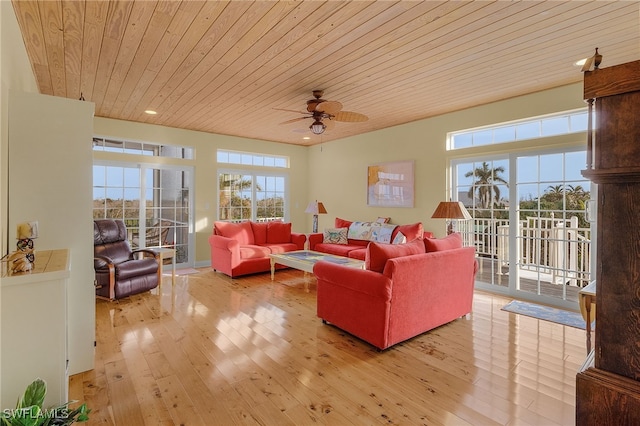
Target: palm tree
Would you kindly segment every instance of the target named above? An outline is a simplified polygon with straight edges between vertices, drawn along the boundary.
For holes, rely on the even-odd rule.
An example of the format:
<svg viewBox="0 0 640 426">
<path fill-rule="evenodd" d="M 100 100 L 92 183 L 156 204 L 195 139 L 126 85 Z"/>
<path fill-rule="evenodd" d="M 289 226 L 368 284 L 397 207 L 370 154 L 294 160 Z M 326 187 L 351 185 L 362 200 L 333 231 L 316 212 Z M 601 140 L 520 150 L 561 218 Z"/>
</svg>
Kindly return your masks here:
<svg viewBox="0 0 640 426">
<path fill-rule="evenodd" d="M 564 185 L 561 184 L 559 185 L 550 186 L 545 190 L 545 194 L 540 198 L 552 202 L 560 202 L 563 200 L 566 190 Z"/>
<path fill-rule="evenodd" d="M 220 220 L 232 219 L 229 216 L 229 207 L 233 207 L 233 199 L 238 197 L 237 193 L 248 188 L 251 188 L 252 184 L 252 179 L 242 179 L 242 176 L 237 174 L 219 174 L 219 204 Z M 241 203 L 243 201 L 238 199 L 236 201 Z"/>
<path fill-rule="evenodd" d="M 488 208 L 494 203 L 498 202 L 500 198 L 500 189 L 497 183 L 501 183 L 508 186 L 508 182 L 498 174 L 506 172 L 505 171 L 504 167 L 500 166 L 494 168 L 490 168 L 488 162 L 483 162 L 482 166 L 466 173 L 464 177 L 475 177 L 472 187 L 469 189 L 468 194 L 469 198 L 473 199 L 476 189 L 481 209 L 482 208 Z"/>
</svg>

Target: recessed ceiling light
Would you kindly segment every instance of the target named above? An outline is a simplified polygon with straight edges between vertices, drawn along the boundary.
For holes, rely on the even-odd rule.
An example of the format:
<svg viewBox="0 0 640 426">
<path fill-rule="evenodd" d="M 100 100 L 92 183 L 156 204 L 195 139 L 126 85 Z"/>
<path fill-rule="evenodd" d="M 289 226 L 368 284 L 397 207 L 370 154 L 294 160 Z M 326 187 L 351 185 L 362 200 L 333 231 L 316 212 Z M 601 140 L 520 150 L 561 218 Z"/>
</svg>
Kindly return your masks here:
<svg viewBox="0 0 640 426">
<path fill-rule="evenodd" d="M 145 110 L 145 113 L 151 115 L 156 115 L 157 113 L 156 111 L 152 110 Z"/>
<path fill-rule="evenodd" d="M 302 140 L 310 140 L 310 137 L 306 136 L 302 138 L 304 139 Z"/>
<path fill-rule="evenodd" d="M 584 58 L 580 60 L 579 60 L 574 63 L 575 66 L 582 66 L 586 63 L 587 59 L 588 58 Z"/>
</svg>

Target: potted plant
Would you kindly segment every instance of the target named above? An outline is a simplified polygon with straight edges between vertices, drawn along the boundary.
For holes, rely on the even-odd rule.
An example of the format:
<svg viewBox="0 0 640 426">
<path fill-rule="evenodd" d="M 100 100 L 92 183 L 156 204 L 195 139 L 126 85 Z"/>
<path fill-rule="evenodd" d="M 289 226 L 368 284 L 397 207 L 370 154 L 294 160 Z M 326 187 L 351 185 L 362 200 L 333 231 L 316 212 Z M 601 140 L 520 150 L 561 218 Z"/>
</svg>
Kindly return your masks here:
<svg viewBox="0 0 640 426">
<path fill-rule="evenodd" d="M 47 391 L 46 382 L 39 378 L 31 383 L 19 399 L 15 409 L 4 409 L 0 416 L 1 424 L 5 426 L 38 426 L 69 425 L 76 422 L 84 422 L 88 420 L 88 414 L 92 411 L 83 404 L 72 411 L 69 407 L 71 401 L 59 406 L 48 408 L 42 408 Z"/>
</svg>

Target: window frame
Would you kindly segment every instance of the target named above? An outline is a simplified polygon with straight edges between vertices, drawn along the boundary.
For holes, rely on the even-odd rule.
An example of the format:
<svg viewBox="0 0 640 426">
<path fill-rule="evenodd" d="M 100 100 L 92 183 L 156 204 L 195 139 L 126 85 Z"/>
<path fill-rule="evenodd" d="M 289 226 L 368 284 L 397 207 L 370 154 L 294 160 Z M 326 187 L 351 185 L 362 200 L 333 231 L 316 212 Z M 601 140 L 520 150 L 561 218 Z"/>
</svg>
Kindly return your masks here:
<svg viewBox="0 0 640 426">
<path fill-rule="evenodd" d="M 275 170 L 271 168 L 266 170 L 263 166 L 262 168 L 248 169 L 224 168 L 218 168 L 216 175 L 216 191 L 217 195 L 216 199 L 218 203 L 216 211 L 216 220 L 221 221 L 238 221 L 249 220 L 257 222 L 265 220 L 257 217 L 256 178 L 261 176 L 283 178 L 284 182 L 283 197 L 284 202 L 283 207 L 283 214 L 282 221 L 286 222 L 290 221 L 290 178 L 289 173 L 279 168 Z M 249 218 L 241 219 L 221 219 L 221 209 L 219 202 L 221 199 L 220 176 L 223 174 L 229 174 L 247 176 L 251 176 L 252 181 L 251 190 L 251 213 Z"/>
</svg>

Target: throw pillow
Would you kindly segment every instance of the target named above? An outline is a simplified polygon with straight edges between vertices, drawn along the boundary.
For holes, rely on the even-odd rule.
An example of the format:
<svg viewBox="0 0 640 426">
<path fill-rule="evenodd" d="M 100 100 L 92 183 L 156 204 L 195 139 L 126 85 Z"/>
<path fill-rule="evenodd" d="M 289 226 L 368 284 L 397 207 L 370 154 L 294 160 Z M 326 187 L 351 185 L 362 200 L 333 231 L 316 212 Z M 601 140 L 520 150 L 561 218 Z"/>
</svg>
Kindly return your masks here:
<svg viewBox="0 0 640 426">
<path fill-rule="evenodd" d="M 403 244 L 407 242 L 407 239 L 405 235 L 400 232 L 398 232 L 394 238 L 392 242 L 392 244 Z"/>
<path fill-rule="evenodd" d="M 326 228 L 323 233 L 323 243 L 340 244 L 348 244 L 347 233 L 347 228 Z"/>
<path fill-rule="evenodd" d="M 440 239 L 432 238 L 425 238 L 424 241 L 426 252 L 431 252 L 454 249 L 463 247 L 461 234 L 457 233 L 453 233 L 445 237 Z"/>
<path fill-rule="evenodd" d="M 254 236 L 250 221 L 246 221 L 238 223 L 219 221 L 214 222 L 215 233 L 224 237 L 230 238 L 238 241 L 240 245 L 250 245 L 254 244 Z"/>
<path fill-rule="evenodd" d="M 334 225 L 335 228 L 349 228 L 349 227 L 352 223 L 352 221 L 349 221 L 336 217 Z"/>
<path fill-rule="evenodd" d="M 412 241 L 418 238 L 423 238 L 423 226 L 421 222 L 412 224 L 402 225 L 397 226 L 392 237 L 392 240 L 398 232 L 404 234 L 408 241 Z"/>
<path fill-rule="evenodd" d="M 372 242 L 368 245 L 365 257 L 365 265 L 366 269 L 382 273 L 388 259 L 417 254 L 425 253 L 425 247 L 423 242 L 418 239 L 405 244 L 396 245 L 388 244 L 383 244 Z"/>
<path fill-rule="evenodd" d="M 263 244 L 267 243 L 267 232 L 268 224 L 267 222 L 259 223 L 251 222 L 251 225 L 254 236 L 254 240 L 255 244 Z"/>
<path fill-rule="evenodd" d="M 291 243 L 291 223 L 286 223 L 278 221 L 272 221 L 268 222 L 267 231 L 267 243 L 275 244 L 280 243 Z"/>
</svg>

